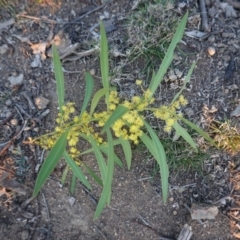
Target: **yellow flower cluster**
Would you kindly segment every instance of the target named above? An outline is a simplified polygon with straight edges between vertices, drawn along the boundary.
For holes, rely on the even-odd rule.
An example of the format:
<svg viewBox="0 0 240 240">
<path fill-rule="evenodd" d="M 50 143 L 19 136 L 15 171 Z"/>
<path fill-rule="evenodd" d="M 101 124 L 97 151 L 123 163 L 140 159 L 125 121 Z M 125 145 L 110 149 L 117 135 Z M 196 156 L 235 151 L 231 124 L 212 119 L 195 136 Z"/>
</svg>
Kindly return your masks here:
<svg viewBox="0 0 240 240">
<path fill-rule="evenodd" d="M 123 115 L 121 119 L 119 119 L 113 124 L 112 128 L 114 132 L 116 137 L 121 137 L 125 140 L 130 140 L 134 142 L 134 144 L 138 144 L 139 140 L 138 139 L 142 134 L 143 133 L 141 129 L 141 128 L 144 124 L 142 119 L 136 110 L 132 110 Z"/>
<path fill-rule="evenodd" d="M 72 117 L 71 114 L 74 114 L 75 110 L 74 105 L 75 104 L 70 102 L 63 106 L 61 110 L 58 114 L 56 121 L 58 125 L 55 127 L 55 131 L 50 135 L 44 135 L 39 139 L 38 144 L 42 147 L 46 149 L 50 149 L 53 147 L 57 140 L 63 132 L 67 129 L 69 129 L 69 134 L 68 132 L 67 140 L 69 151 L 69 153 L 72 158 L 76 158 L 80 153 L 80 152 L 77 148 L 77 144 L 79 140 L 81 134 L 92 135 L 94 139 L 99 143 L 97 144 L 101 144 L 103 141 L 102 137 L 100 137 L 98 133 L 95 133 L 94 129 L 90 125 L 92 118 L 86 111 L 80 116 L 82 117 L 78 116 Z M 80 162 L 76 160 L 77 165 Z"/>
<path fill-rule="evenodd" d="M 145 91 L 144 92 L 142 97 L 136 96 L 132 97 L 131 101 L 129 101 L 125 100 L 121 105 L 129 109 L 129 111 L 125 114 L 113 124 L 112 128 L 114 132 L 116 137 L 122 137 L 123 139 L 130 140 L 134 142 L 134 144 L 138 144 L 139 140 L 139 138 L 142 134 L 143 133 L 141 129 L 142 128 L 144 124 L 142 119 L 138 112 L 140 112 L 146 109 L 150 104 L 154 102 L 154 98 L 151 97 L 151 93 L 149 89 Z M 116 92 L 115 93 L 111 93 L 110 96 L 114 96 L 114 99 L 116 99 L 116 104 L 119 103 L 119 99 Z M 141 79 L 136 82 L 137 85 L 141 85 Z M 110 97 L 111 102 L 112 101 L 112 97 Z"/>
<path fill-rule="evenodd" d="M 177 116 L 176 111 L 180 106 L 185 106 L 188 102 L 184 97 L 183 95 L 180 95 L 179 99 L 177 100 L 169 106 L 166 106 L 164 105 L 154 111 L 153 113 L 155 117 L 162 120 L 166 122 L 164 129 L 165 132 L 171 132 L 172 128 L 172 127 L 177 120 Z"/>
</svg>

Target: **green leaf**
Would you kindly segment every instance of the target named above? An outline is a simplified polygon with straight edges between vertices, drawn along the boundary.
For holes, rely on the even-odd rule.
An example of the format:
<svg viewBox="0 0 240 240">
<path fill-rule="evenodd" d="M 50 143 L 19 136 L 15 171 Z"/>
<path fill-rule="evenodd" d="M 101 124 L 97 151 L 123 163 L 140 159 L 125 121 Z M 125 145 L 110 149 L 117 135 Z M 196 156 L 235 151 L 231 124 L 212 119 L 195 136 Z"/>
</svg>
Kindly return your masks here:
<svg viewBox="0 0 240 240">
<path fill-rule="evenodd" d="M 61 109 L 64 104 L 65 93 L 64 84 L 64 77 L 62 68 L 61 63 L 57 49 L 55 45 L 52 46 L 53 56 L 54 72 L 57 85 L 57 91 L 58 99 L 59 111 L 61 111 Z"/>
<path fill-rule="evenodd" d="M 101 175 L 101 178 L 104 184 L 107 174 L 107 166 L 104 158 L 96 142 L 91 135 L 90 137 L 89 135 L 89 139 L 94 151 L 94 153 L 96 157 L 99 167 Z"/>
<path fill-rule="evenodd" d="M 113 154 L 114 160 L 114 161 L 118 166 L 122 168 L 123 167 L 123 163 L 122 162 L 116 154 L 115 153 Z M 108 148 L 106 147 L 104 148 L 100 148 L 100 149 L 103 153 L 107 155 L 108 153 Z"/>
<path fill-rule="evenodd" d="M 77 179 L 74 173 L 73 172 L 72 177 L 70 189 L 71 194 L 74 194 L 76 185 L 76 181 Z"/>
<path fill-rule="evenodd" d="M 100 99 L 108 92 L 109 92 L 109 89 L 105 89 L 103 88 L 99 90 L 95 93 L 95 94 L 92 100 L 90 111 L 91 116 L 92 115 L 96 107 L 99 102 Z"/>
<path fill-rule="evenodd" d="M 197 151 L 197 147 L 191 136 L 189 134 L 181 125 L 178 124 L 180 123 L 175 122 L 173 126 L 173 127 L 176 131 L 176 132 L 179 136 L 183 137 L 184 140 L 192 147 Z"/>
<path fill-rule="evenodd" d="M 102 211 L 106 203 L 110 201 L 111 192 L 111 188 L 113 176 L 114 167 L 113 154 L 113 147 L 112 138 L 110 130 L 107 130 L 108 144 L 108 159 L 107 174 L 106 178 L 104 182 L 104 186 L 94 215 L 94 219 L 98 218 Z"/>
<path fill-rule="evenodd" d="M 81 169 L 75 162 L 71 156 L 66 152 L 68 151 L 64 151 L 63 155 L 69 167 L 70 167 L 74 174 L 87 188 L 92 189 L 90 184 L 87 180 Z"/>
<path fill-rule="evenodd" d="M 170 45 L 158 71 L 156 77 L 151 80 L 149 88 L 153 96 L 154 94 L 161 82 L 165 74 L 173 59 L 174 51 L 177 45 L 180 41 L 182 38 L 184 32 L 188 17 L 188 12 L 187 12 L 182 19 L 173 37 Z"/>
<path fill-rule="evenodd" d="M 127 163 L 127 165 L 128 171 L 131 167 L 132 153 L 132 151 L 131 146 L 128 140 L 123 140 L 121 137 L 120 139 L 121 143 L 123 151 L 124 151 L 125 158 Z"/>
<path fill-rule="evenodd" d="M 86 150 L 85 151 L 80 153 L 80 155 L 83 155 L 94 152 L 94 149 L 92 148 L 90 148 Z M 104 144 L 102 144 L 98 146 L 101 151 L 107 151 L 107 146 Z M 118 139 L 114 140 L 113 141 L 113 145 L 115 146 L 120 144 L 120 140 Z M 86 140 L 88 140 L 87 138 Z"/>
<path fill-rule="evenodd" d="M 193 123 L 182 117 L 179 117 L 179 119 L 189 126 L 197 132 L 205 139 L 209 142 L 214 146 L 218 148 L 218 147 L 214 142 L 210 136 L 199 127 Z"/>
<path fill-rule="evenodd" d="M 82 163 L 85 168 L 87 171 L 96 182 L 101 186 L 103 186 L 102 180 L 97 176 L 93 170 L 84 163 Z"/>
<path fill-rule="evenodd" d="M 103 23 L 101 20 L 100 25 L 100 33 L 101 37 L 100 44 L 100 61 L 101 71 L 102 81 L 104 89 L 109 89 L 109 72 L 108 55 L 108 46 L 106 34 L 105 28 Z"/>
<path fill-rule="evenodd" d="M 57 164 L 61 158 L 63 154 L 65 147 L 66 149 L 68 130 L 61 135 L 49 153 L 41 168 L 39 173 L 38 174 L 34 189 L 33 193 L 33 197 L 36 197 L 40 190 L 43 185 L 47 179 L 54 169 Z"/>
<path fill-rule="evenodd" d="M 67 165 L 64 170 L 61 180 L 61 184 L 64 185 L 64 183 L 65 183 L 68 172 L 69 168 L 68 165 Z"/>
<path fill-rule="evenodd" d="M 85 93 L 84 100 L 81 110 L 80 117 L 86 109 L 91 97 L 93 90 L 94 84 L 92 76 L 91 76 L 89 72 L 85 73 L 86 85 L 86 89 Z"/>
<path fill-rule="evenodd" d="M 196 65 L 196 62 L 194 62 L 189 70 L 184 82 L 184 83 L 181 89 L 180 90 L 174 97 L 171 104 L 173 104 L 178 98 L 181 94 L 184 89 L 186 88 L 186 84 L 190 81 L 190 78 L 194 69 Z"/>
<path fill-rule="evenodd" d="M 102 130 L 102 132 L 106 131 L 109 127 L 110 128 L 113 123 L 120 118 L 126 113 L 128 112 L 128 108 L 127 108 L 123 106 L 119 105 L 113 112 L 105 124 Z"/>
<path fill-rule="evenodd" d="M 165 151 L 162 144 L 154 131 L 148 123 L 144 121 L 144 123 L 152 139 L 152 140 L 146 137 L 146 135 L 141 136 L 141 138 L 146 146 L 155 158 L 160 168 L 161 181 L 162 189 L 162 193 L 163 201 L 166 202 L 168 194 L 168 181 L 169 173 L 168 164 L 167 164 Z"/>
</svg>

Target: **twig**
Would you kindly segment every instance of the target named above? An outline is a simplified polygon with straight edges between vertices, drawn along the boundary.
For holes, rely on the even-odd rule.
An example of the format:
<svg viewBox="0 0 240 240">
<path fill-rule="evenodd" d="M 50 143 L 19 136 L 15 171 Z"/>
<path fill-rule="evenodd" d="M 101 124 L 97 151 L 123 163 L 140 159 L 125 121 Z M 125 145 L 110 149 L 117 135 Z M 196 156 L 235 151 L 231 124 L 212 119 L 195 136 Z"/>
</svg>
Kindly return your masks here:
<svg viewBox="0 0 240 240">
<path fill-rule="evenodd" d="M 208 23 L 207 13 L 206 9 L 205 0 L 199 0 L 200 5 L 200 9 L 202 18 L 202 29 L 207 32 L 209 32 L 210 31 Z"/>
<path fill-rule="evenodd" d="M 20 111 L 21 112 L 25 115 L 30 119 L 32 119 L 32 118 L 20 105 L 16 104 L 15 105 Z"/>
<path fill-rule="evenodd" d="M 47 17 L 39 17 L 41 18 L 28 15 L 25 15 L 25 11 L 24 13 L 18 14 L 16 15 L 17 19 L 18 17 L 22 17 L 30 19 L 37 21 L 41 21 L 52 24 L 64 24 L 64 22 L 60 22 L 46 18 Z"/>
<path fill-rule="evenodd" d="M 30 96 L 27 92 L 22 92 L 21 95 L 26 99 L 27 99 L 29 107 L 30 107 L 30 109 L 34 110 L 35 108 L 35 106 Z"/>
<path fill-rule="evenodd" d="M 44 203 L 44 204 L 46 208 L 48 221 L 48 227 L 47 236 L 47 240 L 49 240 L 50 234 L 50 214 L 48 209 L 48 205 L 47 204 L 46 199 L 43 193 L 42 194 L 43 199 Z"/>
<path fill-rule="evenodd" d="M 65 25 L 63 28 L 63 30 L 67 28 L 68 27 L 70 26 L 68 25 L 75 24 L 82 19 L 91 14 L 102 9 L 106 7 L 106 5 L 107 5 L 113 1 L 114 0 L 108 0 L 107 2 L 97 7 L 92 10 L 91 10 L 88 12 L 84 14 L 78 18 L 70 22 L 69 22 L 66 24 Z"/>
</svg>

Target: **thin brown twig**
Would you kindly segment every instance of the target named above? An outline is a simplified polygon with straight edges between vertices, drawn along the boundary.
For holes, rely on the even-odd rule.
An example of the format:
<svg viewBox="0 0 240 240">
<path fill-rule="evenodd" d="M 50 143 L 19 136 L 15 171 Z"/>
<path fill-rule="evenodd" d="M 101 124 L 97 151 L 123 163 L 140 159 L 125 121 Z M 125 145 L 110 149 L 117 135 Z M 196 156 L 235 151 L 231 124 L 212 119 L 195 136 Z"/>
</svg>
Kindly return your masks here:
<svg viewBox="0 0 240 240">
<path fill-rule="evenodd" d="M 202 19 L 202 28 L 205 32 L 209 32 L 210 30 L 208 23 L 207 13 L 206 9 L 205 0 L 199 0 L 200 6 L 201 15 Z"/>
<path fill-rule="evenodd" d="M 64 22 L 60 22 L 46 18 L 47 17 L 36 17 L 24 14 L 26 13 L 24 12 L 20 14 L 17 14 L 16 16 L 17 18 L 21 17 L 31 19 L 37 21 L 41 21 L 52 24 L 64 24 Z"/>
</svg>

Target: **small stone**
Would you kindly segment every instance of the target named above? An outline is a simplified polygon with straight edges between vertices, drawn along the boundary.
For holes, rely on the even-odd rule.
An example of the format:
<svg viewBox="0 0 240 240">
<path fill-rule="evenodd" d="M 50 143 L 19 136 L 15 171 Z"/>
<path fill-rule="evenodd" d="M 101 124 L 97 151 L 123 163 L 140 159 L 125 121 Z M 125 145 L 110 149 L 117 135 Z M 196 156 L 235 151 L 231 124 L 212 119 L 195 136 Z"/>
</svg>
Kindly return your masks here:
<svg viewBox="0 0 240 240">
<path fill-rule="evenodd" d="M 191 215 L 192 219 L 198 219 L 196 220 L 203 219 L 215 219 L 218 213 L 218 207 L 210 205 L 204 204 L 197 204 L 193 203 L 191 209 Z"/>
<path fill-rule="evenodd" d="M 175 209 L 173 212 L 174 217 L 175 216 L 177 215 L 177 211 Z"/>
<path fill-rule="evenodd" d="M 12 105 L 12 101 L 9 99 L 5 101 L 5 105 L 7 106 L 11 106 Z"/>
<path fill-rule="evenodd" d="M 6 53 L 8 50 L 9 49 L 7 44 L 2 44 L 4 45 L 0 46 L 0 54 L 2 54 L 2 55 Z"/>
<path fill-rule="evenodd" d="M 17 126 L 19 122 L 18 119 L 14 118 L 13 119 L 12 118 L 10 122 L 12 126 Z"/>
<path fill-rule="evenodd" d="M 73 205 L 75 202 L 75 198 L 73 197 L 69 197 L 68 201 L 71 206 L 73 206 Z"/>
<path fill-rule="evenodd" d="M 12 112 L 11 111 L 7 111 L 5 115 L 7 119 L 8 118 L 12 115 Z"/>
<path fill-rule="evenodd" d="M 22 74 L 18 75 L 20 76 L 10 76 L 8 79 L 9 83 L 10 81 L 11 87 L 18 85 L 21 85 L 22 84 L 24 75 Z"/>
<path fill-rule="evenodd" d="M 39 110 L 45 109 L 49 103 L 49 100 L 48 99 L 41 96 L 38 97 L 34 99 L 35 104 Z"/>
<path fill-rule="evenodd" d="M 207 50 L 209 55 L 211 56 L 215 55 L 216 51 L 214 47 L 208 47 L 208 49 Z"/>
<path fill-rule="evenodd" d="M 169 199 L 170 202 L 173 202 L 174 200 L 173 196 L 172 198 L 171 196 Z"/>
<path fill-rule="evenodd" d="M 21 239 L 24 240 L 28 239 L 29 235 L 29 232 L 26 230 L 24 230 L 21 234 Z"/>
<path fill-rule="evenodd" d="M 92 69 L 89 71 L 92 76 L 94 76 L 96 73 L 96 69 L 92 68 L 94 69 Z"/>
<path fill-rule="evenodd" d="M 209 42 L 211 43 L 215 42 L 215 36 L 213 35 L 211 35 L 208 39 Z"/>
</svg>

